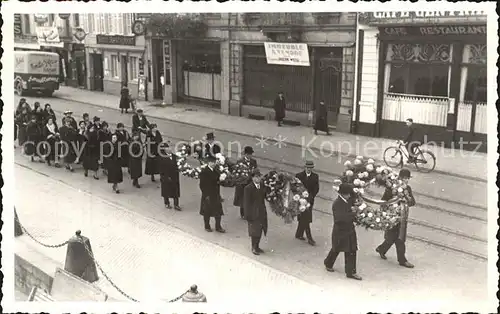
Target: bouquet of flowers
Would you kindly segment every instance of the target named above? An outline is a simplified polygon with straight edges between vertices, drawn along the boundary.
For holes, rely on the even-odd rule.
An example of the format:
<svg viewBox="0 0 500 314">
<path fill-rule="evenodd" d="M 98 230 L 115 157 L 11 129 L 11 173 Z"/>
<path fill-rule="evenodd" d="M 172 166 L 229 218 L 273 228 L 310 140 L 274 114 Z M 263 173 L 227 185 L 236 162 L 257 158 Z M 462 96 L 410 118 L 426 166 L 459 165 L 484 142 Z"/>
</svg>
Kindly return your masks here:
<svg viewBox="0 0 500 314">
<path fill-rule="evenodd" d="M 187 145 L 189 144 L 185 144 L 181 146 L 179 150 L 175 152 L 175 154 L 177 158 L 177 166 L 180 173 L 185 176 L 195 179 L 199 179 L 199 175 L 201 171 L 201 167 L 193 167 L 187 163 L 187 159 L 190 155 L 191 151 L 191 146 Z"/>
<path fill-rule="evenodd" d="M 376 165 L 373 159 L 366 160 L 361 156 L 357 156 L 353 162 L 347 161 L 343 164 L 346 168 L 341 177 L 334 181 L 334 188 L 338 190 L 338 186 L 342 183 L 347 183 L 353 185 L 354 209 L 357 214 L 357 219 L 356 223 L 369 229 L 380 230 L 386 230 L 391 228 L 398 224 L 401 218 L 401 202 L 406 202 L 405 197 L 408 193 L 405 186 L 402 181 L 398 178 L 398 174 L 389 167 L 380 165 Z M 390 201 L 374 200 L 368 196 L 365 190 L 374 184 L 386 188 L 390 188 L 392 197 Z"/>
<path fill-rule="evenodd" d="M 251 166 L 249 161 L 242 159 L 230 168 L 232 176 L 233 183 L 236 185 L 244 184 L 249 181 L 251 171 L 253 170 Z"/>
<path fill-rule="evenodd" d="M 278 216 L 284 219 L 285 223 L 291 223 L 296 216 L 310 207 L 310 205 L 307 199 L 309 196 L 307 191 L 301 181 L 294 176 L 284 172 L 272 171 L 265 175 L 263 181 L 267 189 L 266 194 L 266 199 L 270 205 L 272 211 Z"/>
</svg>

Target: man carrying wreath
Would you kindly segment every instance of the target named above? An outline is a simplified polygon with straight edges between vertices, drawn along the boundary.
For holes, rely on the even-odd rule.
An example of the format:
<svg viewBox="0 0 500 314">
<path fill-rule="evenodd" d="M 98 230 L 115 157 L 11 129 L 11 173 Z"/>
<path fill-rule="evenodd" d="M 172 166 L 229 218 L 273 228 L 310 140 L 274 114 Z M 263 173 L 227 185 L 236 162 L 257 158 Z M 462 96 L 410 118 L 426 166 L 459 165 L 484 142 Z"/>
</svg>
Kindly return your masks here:
<svg viewBox="0 0 500 314">
<path fill-rule="evenodd" d="M 265 196 L 266 192 L 259 169 L 255 168 L 251 173 L 252 182 L 247 185 L 244 189 L 244 205 L 245 217 L 248 223 L 248 233 L 251 238 L 252 252 L 255 256 L 265 252 L 259 246 L 262 234 L 266 235 L 268 227 L 267 214 L 265 202 Z"/>
<path fill-rule="evenodd" d="M 404 209 L 401 214 L 401 221 L 398 225 L 384 232 L 384 242 L 375 249 L 382 259 L 387 260 L 386 254 L 387 252 L 395 243 L 399 265 L 408 268 L 412 268 L 415 266 L 408 262 L 405 256 L 406 249 L 405 242 L 407 233 L 408 215 L 408 208 L 415 205 L 415 200 L 411 188 L 408 184 L 411 174 L 410 170 L 406 169 L 401 169 L 398 178 L 403 181 L 404 189 L 405 198 L 403 206 Z M 387 187 L 382 197 L 382 200 L 387 201 L 393 198 L 392 188 Z"/>
<path fill-rule="evenodd" d="M 309 245 L 315 246 L 316 242 L 313 240 L 310 227 L 310 223 L 312 223 L 312 211 L 314 204 L 314 200 L 319 191 L 319 175 L 315 173 L 311 170 L 315 167 L 313 161 L 308 160 L 305 164 L 305 170 L 295 175 L 303 184 L 307 190 L 308 194 L 307 199 L 310 205 L 306 210 L 298 215 L 298 225 L 296 233 L 294 237 L 301 240 L 305 240 L 304 235 L 304 231 L 306 234 Z"/>
</svg>

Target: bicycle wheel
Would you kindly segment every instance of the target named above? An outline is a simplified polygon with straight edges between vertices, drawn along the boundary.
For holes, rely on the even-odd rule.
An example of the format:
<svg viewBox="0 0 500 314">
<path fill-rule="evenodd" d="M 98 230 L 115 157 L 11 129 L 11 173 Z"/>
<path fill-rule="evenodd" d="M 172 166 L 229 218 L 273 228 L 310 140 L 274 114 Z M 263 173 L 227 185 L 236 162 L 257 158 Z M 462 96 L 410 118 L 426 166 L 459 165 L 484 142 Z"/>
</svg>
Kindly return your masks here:
<svg viewBox="0 0 500 314">
<path fill-rule="evenodd" d="M 398 147 L 392 146 L 387 148 L 386 148 L 383 155 L 384 162 L 385 162 L 387 166 L 392 167 L 396 167 L 402 164 L 403 160 L 402 154 Z"/>
<path fill-rule="evenodd" d="M 414 162 L 417 169 L 419 171 L 426 173 L 428 173 L 434 170 L 436 163 L 436 158 L 434 154 L 430 151 L 426 150 L 420 150 L 419 148 L 419 152 Z"/>
</svg>

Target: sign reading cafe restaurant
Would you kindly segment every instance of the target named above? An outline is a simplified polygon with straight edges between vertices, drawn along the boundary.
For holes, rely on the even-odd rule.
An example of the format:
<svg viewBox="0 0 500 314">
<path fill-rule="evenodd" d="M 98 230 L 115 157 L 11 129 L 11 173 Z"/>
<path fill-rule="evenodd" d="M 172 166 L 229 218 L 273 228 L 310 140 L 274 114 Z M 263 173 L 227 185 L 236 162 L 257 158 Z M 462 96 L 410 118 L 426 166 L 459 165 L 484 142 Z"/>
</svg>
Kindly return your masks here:
<svg viewBox="0 0 500 314">
<path fill-rule="evenodd" d="M 269 64 L 287 65 L 300 66 L 310 66 L 309 56 L 307 44 L 301 43 L 282 43 L 264 42 L 267 62 Z"/>
</svg>

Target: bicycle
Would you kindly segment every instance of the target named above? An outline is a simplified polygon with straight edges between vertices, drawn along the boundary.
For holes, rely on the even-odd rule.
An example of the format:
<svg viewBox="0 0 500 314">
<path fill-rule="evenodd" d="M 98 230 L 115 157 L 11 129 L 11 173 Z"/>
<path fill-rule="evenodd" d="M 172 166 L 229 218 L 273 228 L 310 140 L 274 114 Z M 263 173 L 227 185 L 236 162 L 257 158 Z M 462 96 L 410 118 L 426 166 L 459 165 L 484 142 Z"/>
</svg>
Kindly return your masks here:
<svg viewBox="0 0 500 314">
<path fill-rule="evenodd" d="M 419 144 L 415 149 L 414 159 L 410 161 L 409 154 L 406 149 L 402 149 L 406 145 L 401 141 L 397 141 L 397 146 L 391 146 L 385 149 L 383 156 L 384 161 L 388 167 L 396 167 L 400 166 L 403 167 L 404 163 L 404 157 L 409 160 L 408 163 L 414 164 L 417 170 L 425 173 L 429 173 L 434 170 L 436 163 L 436 158 L 434 154 L 430 151 L 426 149 L 422 149 Z"/>
</svg>

